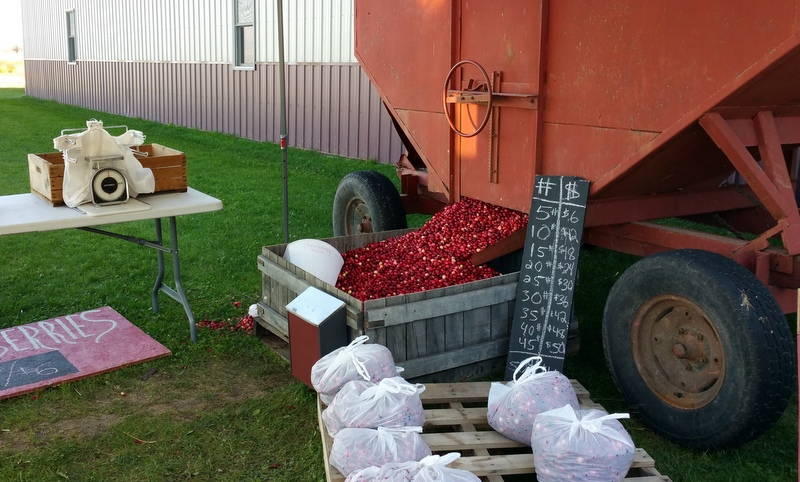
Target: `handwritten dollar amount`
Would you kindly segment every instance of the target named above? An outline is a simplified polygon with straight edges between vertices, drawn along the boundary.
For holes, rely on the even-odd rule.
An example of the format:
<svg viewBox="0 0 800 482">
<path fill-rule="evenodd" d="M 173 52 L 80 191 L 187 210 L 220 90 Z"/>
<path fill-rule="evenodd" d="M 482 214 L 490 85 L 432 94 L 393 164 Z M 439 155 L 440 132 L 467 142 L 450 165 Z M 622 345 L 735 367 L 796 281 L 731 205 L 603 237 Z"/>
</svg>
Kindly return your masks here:
<svg viewBox="0 0 800 482">
<path fill-rule="evenodd" d="M 527 260 L 523 266 L 527 270 L 533 270 L 537 272 L 542 272 L 546 269 L 551 271 L 555 267 L 556 270 L 564 274 L 574 274 L 577 261 L 577 251 L 575 247 L 558 247 L 559 253 L 565 257 L 561 259 L 554 255 L 548 256 L 547 250 L 552 250 L 553 246 L 539 246 L 536 253 L 532 253 L 533 258 Z M 545 276 L 538 276 L 533 279 L 529 277 L 524 280 L 528 283 L 535 283 L 538 287 L 539 281 L 545 281 L 548 285 L 552 278 Z"/>
<path fill-rule="evenodd" d="M 566 341 L 557 342 L 545 341 L 543 347 L 547 353 L 554 355 L 565 354 L 566 350 Z M 539 336 L 531 338 L 519 337 L 518 342 L 520 348 L 527 351 L 532 352 L 539 347 L 541 340 Z"/>
<path fill-rule="evenodd" d="M 34 377 L 38 376 L 43 377 L 51 377 L 57 373 L 58 373 L 58 368 L 53 366 L 48 361 L 37 366 L 18 366 L 16 361 L 14 361 L 9 368 L 8 374 L 4 377 L 3 384 L 4 387 L 11 386 L 14 378 L 19 376 L 24 377 Z"/>
<path fill-rule="evenodd" d="M 532 351 L 538 347 L 542 340 L 542 333 L 553 333 L 556 338 L 565 340 L 567 337 L 567 328 L 560 328 L 549 324 L 545 326 L 544 331 L 542 331 L 543 327 L 542 323 L 535 323 L 521 322 L 518 344 L 526 350 Z M 549 341 L 544 343 L 544 347 L 552 354 L 560 354 L 565 352 L 566 341 L 556 342 Z"/>
<path fill-rule="evenodd" d="M 522 322 L 520 325 L 520 334 L 524 337 L 528 338 L 533 337 L 539 338 L 538 333 L 542 331 L 542 323 L 534 323 Z M 553 333 L 560 338 L 566 338 L 567 334 L 567 328 L 561 328 L 548 325 L 544 331 Z"/>
<path fill-rule="evenodd" d="M 52 351 L 0 363 L 0 392 L 7 389 L 13 389 L 17 387 L 40 383 L 53 379 L 79 372 L 77 368 L 58 351 Z"/>
<path fill-rule="evenodd" d="M 578 232 L 577 228 L 565 226 L 559 226 L 555 224 L 542 224 L 531 227 L 531 230 L 535 241 L 545 241 L 557 238 L 552 235 L 555 233 L 559 235 L 558 238 L 563 242 L 565 241 L 573 243 L 577 243 L 578 237 Z M 574 248 L 568 253 L 566 251 L 561 253 L 573 257 L 575 253 Z M 552 246 L 539 246 L 539 249 L 552 249 Z"/>
</svg>

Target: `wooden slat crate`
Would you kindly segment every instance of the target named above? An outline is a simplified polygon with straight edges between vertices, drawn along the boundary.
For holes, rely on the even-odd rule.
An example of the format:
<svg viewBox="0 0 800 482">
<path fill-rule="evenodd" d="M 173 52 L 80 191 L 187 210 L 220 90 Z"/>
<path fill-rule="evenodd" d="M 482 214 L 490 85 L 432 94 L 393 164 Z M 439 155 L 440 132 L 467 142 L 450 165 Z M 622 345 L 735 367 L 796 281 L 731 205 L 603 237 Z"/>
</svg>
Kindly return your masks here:
<svg viewBox="0 0 800 482">
<path fill-rule="evenodd" d="M 449 466 L 467 470 L 481 478 L 485 482 L 531 481 L 535 470 L 531 448 L 507 438 L 493 430 L 487 423 L 487 405 L 490 382 L 467 382 L 463 383 L 429 383 L 421 396 L 426 416 L 422 437 L 434 453 L 443 454 L 451 452 L 461 452 L 461 457 Z M 642 448 L 637 448 L 631 468 L 624 480 L 630 482 L 671 482 L 670 478 L 659 473 L 655 467 L 655 461 Z M 323 456 L 327 482 L 344 482 L 345 477 L 328 462 L 333 441 L 329 435 L 321 416 L 324 406 L 318 397 L 318 418 L 323 447 Z M 571 380 L 582 409 L 603 408 L 590 399 L 588 391 L 576 380 Z"/>
<path fill-rule="evenodd" d="M 137 147 L 145 155 L 135 155 L 143 167 L 152 169 L 155 180 L 155 193 L 172 191 L 181 192 L 186 192 L 188 188 L 186 162 L 186 158 L 183 152 L 157 144 L 148 144 Z M 52 153 L 28 154 L 29 175 L 31 192 L 54 206 L 64 205 L 62 192 L 64 173 L 64 161 L 61 151 Z"/>
<path fill-rule="evenodd" d="M 146 153 L 146 156 L 139 155 L 134 151 L 137 160 L 141 163 L 143 167 L 151 169 L 154 175 L 155 181 L 155 193 L 164 192 L 186 192 L 188 187 L 186 157 L 183 152 L 158 144 L 153 143 L 140 146 L 135 150 Z"/>
<path fill-rule="evenodd" d="M 285 260 L 283 256 L 287 244 L 265 246 L 257 261 L 262 275 L 262 297 L 258 304 L 259 316 L 255 324 L 288 341 L 288 321 L 285 306 L 311 285 L 345 302 L 349 340 L 365 333 L 371 341 L 389 347 L 397 364 L 404 368 L 404 377 L 420 381 L 458 381 L 477 376 L 483 376 L 504 370 L 509 343 L 510 324 L 513 317 L 519 272 L 504 274 L 493 278 L 422 292 L 362 302 Z M 392 231 L 324 239 L 341 253 L 392 237 L 403 235 L 411 230 Z M 570 331 L 569 351 L 578 349 L 577 328 L 576 324 Z"/>
</svg>

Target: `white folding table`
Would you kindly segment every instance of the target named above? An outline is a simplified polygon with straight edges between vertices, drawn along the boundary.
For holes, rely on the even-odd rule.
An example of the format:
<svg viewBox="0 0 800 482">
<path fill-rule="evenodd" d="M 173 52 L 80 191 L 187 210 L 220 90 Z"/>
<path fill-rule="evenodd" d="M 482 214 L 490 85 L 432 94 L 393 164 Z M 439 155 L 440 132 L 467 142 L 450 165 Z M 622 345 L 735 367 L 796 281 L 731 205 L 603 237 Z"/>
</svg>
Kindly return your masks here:
<svg viewBox="0 0 800 482">
<path fill-rule="evenodd" d="M 189 319 L 191 340 L 196 341 L 195 319 L 181 282 L 176 221 L 177 216 L 222 210 L 222 201 L 191 188 L 184 193 L 166 193 L 142 195 L 123 204 L 98 207 L 87 205 L 71 208 L 64 206 L 54 207 L 31 193 L 0 196 L 0 235 L 59 230 L 73 228 L 113 237 L 158 250 L 158 274 L 152 293 L 153 311 L 158 312 L 158 293 L 163 292 L 182 305 Z M 155 219 L 155 242 L 136 237 L 123 235 L 98 229 L 94 226 L 144 220 Z M 175 289 L 163 283 L 165 270 L 164 253 L 171 254 Z M 168 246 L 164 244 L 162 234 L 162 222 L 165 218 L 169 220 L 170 232 L 170 242 Z"/>
</svg>

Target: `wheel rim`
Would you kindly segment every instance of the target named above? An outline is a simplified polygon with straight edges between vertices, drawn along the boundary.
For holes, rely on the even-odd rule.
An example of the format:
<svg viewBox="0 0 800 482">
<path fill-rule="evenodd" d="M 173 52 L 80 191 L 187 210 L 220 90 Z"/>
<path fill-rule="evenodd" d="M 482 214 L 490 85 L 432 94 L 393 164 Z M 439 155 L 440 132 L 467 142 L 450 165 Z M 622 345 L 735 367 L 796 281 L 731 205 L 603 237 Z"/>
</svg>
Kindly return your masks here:
<svg viewBox="0 0 800 482">
<path fill-rule="evenodd" d="M 634 361 L 640 374 L 653 393 L 666 403 L 679 409 L 696 409 L 706 405 L 716 398 L 722 386 L 725 373 L 725 360 L 723 347 L 716 329 L 702 309 L 688 299 L 673 295 L 662 295 L 651 298 L 640 307 L 634 317 L 631 329 L 631 345 Z"/>
<path fill-rule="evenodd" d="M 373 229 L 372 218 L 369 211 L 368 205 L 361 199 L 357 199 L 350 202 L 347 207 L 345 219 L 347 220 L 345 228 L 347 235 L 366 233 L 372 233 Z"/>
</svg>

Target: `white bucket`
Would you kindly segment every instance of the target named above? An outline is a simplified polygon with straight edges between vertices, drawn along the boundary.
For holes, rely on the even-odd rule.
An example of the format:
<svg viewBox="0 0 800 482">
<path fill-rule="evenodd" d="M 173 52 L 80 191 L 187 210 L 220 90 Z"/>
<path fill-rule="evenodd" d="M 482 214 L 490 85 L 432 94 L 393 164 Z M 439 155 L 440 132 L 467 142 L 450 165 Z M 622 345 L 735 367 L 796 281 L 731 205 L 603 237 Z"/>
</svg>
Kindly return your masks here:
<svg viewBox="0 0 800 482">
<path fill-rule="evenodd" d="M 302 239 L 289 243 L 286 247 L 284 258 L 289 262 L 310 273 L 320 279 L 332 285 L 335 285 L 340 271 L 344 263 L 342 256 L 334 247 L 323 241 L 315 239 Z"/>
</svg>

